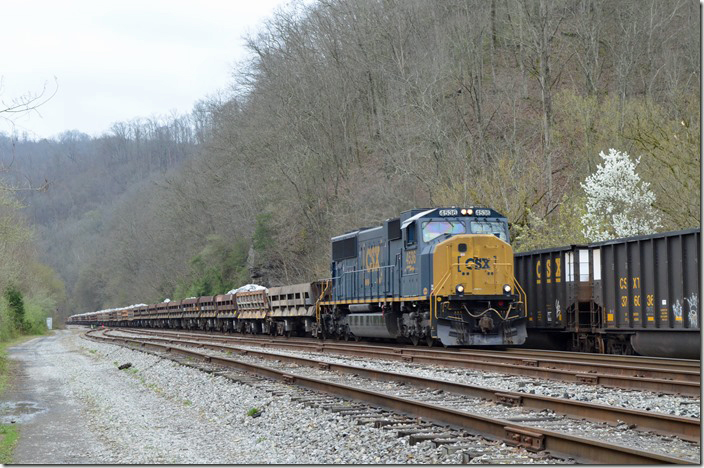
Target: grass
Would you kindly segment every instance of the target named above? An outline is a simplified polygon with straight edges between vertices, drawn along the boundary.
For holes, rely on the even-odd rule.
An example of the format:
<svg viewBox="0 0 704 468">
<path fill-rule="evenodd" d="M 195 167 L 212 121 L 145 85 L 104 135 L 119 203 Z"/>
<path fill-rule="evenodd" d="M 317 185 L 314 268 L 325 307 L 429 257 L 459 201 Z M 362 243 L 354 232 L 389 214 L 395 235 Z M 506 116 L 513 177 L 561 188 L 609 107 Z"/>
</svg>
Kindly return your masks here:
<svg viewBox="0 0 704 468">
<path fill-rule="evenodd" d="M 18 428 L 14 425 L 0 425 L 0 463 L 5 464 L 12 463 L 12 453 L 19 436 Z"/>
<path fill-rule="evenodd" d="M 247 417 L 248 416 L 252 417 L 253 416 L 259 412 L 259 409 L 255 407 L 249 409 L 247 413 Z"/>
</svg>

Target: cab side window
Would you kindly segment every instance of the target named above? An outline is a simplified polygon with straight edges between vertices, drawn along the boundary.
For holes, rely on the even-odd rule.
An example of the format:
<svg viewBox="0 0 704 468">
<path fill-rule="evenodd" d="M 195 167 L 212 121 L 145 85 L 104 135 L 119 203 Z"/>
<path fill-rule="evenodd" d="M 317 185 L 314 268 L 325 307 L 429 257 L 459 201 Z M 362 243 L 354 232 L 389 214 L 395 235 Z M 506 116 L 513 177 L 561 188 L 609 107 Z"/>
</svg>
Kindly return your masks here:
<svg viewBox="0 0 704 468">
<path fill-rule="evenodd" d="M 405 233 L 405 248 L 414 247 L 416 244 L 416 226 L 415 221 L 406 228 Z"/>
</svg>

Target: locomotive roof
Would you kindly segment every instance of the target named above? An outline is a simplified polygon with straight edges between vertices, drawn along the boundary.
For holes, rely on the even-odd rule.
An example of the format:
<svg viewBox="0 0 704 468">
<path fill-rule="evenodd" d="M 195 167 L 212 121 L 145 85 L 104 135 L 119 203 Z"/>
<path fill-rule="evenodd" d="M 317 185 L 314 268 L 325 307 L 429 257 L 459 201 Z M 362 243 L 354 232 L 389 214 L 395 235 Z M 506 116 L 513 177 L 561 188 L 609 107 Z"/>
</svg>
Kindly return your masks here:
<svg viewBox="0 0 704 468">
<path fill-rule="evenodd" d="M 464 207 L 438 208 L 434 208 L 418 212 L 409 217 L 404 220 L 400 229 L 404 229 L 413 222 L 417 220 L 434 214 L 440 217 L 460 217 L 459 209 L 465 208 L 475 210 L 486 210 L 490 213 L 487 215 L 483 215 L 480 217 L 499 217 L 504 218 L 504 216 L 491 208 L 479 207 L 472 205 Z M 448 210 L 455 210 L 457 214 L 449 215 L 442 212 Z M 402 213 L 401 219 L 404 219 L 404 214 L 413 211 L 419 211 L 417 210 L 409 210 L 411 211 Z"/>
<path fill-rule="evenodd" d="M 462 209 L 457 207 L 445 208 L 439 207 L 427 209 L 429 208 L 407 210 L 402 212 L 399 218 L 390 218 L 384 221 L 389 221 L 395 219 L 400 219 L 402 223 L 401 229 L 405 229 L 409 224 L 418 219 L 428 216 L 436 212 L 439 217 L 442 210 L 458 210 Z M 332 242 L 340 241 L 358 236 L 362 232 L 382 228 L 384 223 L 378 226 L 359 228 L 331 238 Z M 467 208 L 488 210 L 491 213 L 486 217 L 498 217 L 505 218 L 502 214 L 490 208 L 479 207 L 472 205 L 465 207 Z M 460 217 L 459 212 L 458 215 L 453 217 Z"/>
<path fill-rule="evenodd" d="M 401 226 L 401 229 L 404 229 L 409 225 L 416 220 L 428 215 L 434 211 L 436 209 L 430 209 L 428 210 L 422 211 L 406 219 Z"/>
</svg>

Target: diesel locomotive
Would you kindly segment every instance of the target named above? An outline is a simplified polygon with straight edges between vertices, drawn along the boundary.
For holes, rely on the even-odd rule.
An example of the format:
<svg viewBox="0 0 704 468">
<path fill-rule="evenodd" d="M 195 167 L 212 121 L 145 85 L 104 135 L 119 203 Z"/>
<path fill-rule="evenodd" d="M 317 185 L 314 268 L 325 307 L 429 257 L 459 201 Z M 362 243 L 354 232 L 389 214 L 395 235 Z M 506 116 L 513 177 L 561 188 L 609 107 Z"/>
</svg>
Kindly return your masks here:
<svg viewBox="0 0 704 468">
<path fill-rule="evenodd" d="M 520 345 L 526 340 L 526 319 L 523 311 L 520 286 L 515 281 L 513 267 L 513 251 L 510 245 L 507 219 L 492 209 L 471 206 L 466 208 L 415 209 L 403 212 L 398 218 L 388 219 L 380 226 L 357 230 L 332 238 L 332 277 L 324 282 L 324 290 L 329 292 L 329 298 L 320 302 L 313 335 L 322 336 L 398 339 L 431 345 L 436 341 L 448 346 Z"/>
</svg>

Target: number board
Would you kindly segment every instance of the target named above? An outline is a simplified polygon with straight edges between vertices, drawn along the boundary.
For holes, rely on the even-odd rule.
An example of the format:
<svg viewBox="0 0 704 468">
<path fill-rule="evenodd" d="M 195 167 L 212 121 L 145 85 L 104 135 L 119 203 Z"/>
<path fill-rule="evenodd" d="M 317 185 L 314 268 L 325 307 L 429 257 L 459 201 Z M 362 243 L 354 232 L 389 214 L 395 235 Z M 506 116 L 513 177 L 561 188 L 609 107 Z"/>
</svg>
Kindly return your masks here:
<svg viewBox="0 0 704 468">
<path fill-rule="evenodd" d="M 439 210 L 439 216 L 441 216 L 454 217 L 459 215 L 459 210 L 455 209 L 443 209 Z"/>
</svg>

